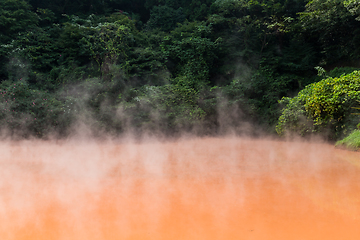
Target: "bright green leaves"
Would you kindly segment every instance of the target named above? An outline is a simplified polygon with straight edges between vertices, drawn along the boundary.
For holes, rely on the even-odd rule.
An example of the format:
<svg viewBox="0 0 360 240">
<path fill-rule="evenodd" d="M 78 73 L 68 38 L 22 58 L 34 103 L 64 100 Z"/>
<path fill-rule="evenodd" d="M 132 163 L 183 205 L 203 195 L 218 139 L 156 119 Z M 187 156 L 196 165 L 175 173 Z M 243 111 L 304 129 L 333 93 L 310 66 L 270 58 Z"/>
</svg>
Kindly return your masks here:
<svg viewBox="0 0 360 240">
<path fill-rule="evenodd" d="M 283 134 L 286 131 L 291 131 L 295 130 L 303 134 L 305 129 L 303 126 L 309 126 L 308 122 L 312 120 L 314 128 L 310 127 L 305 131 L 314 131 L 321 132 L 325 131 L 328 126 L 334 135 L 342 134 L 346 122 L 350 128 L 354 124 L 351 115 L 351 107 L 355 105 L 360 99 L 360 71 L 353 71 L 355 72 L 335 78 L 330 77 L 306 86 L 294 99 L 285 98 L 280 102 L 287 105 L 283 110 L 277 126 L 277 130 L 279 134 Z"/>
<path fill-rule="evenodd" d="M 360 2 L 357 0 L 346 0 L 342 3 L 344 3 L 344 5 L 348 10 L 351 14 L 355 16 L 357 21 L 360 21 Z"/>
<path fill-rule="evenodd" d="M 317 83 L 311 84 L 306 87 L 298 95 L 299 99 L 303 102 L 307 113 L 314 119 L 315 125 L 325 125 L 331 121 L 339 122 L 340 121 L 347 116 L 350 106 L 360 99 L 360 71 L 354 71 L 353 73 L 337 78 L 327 78 Z"/>
</svg>

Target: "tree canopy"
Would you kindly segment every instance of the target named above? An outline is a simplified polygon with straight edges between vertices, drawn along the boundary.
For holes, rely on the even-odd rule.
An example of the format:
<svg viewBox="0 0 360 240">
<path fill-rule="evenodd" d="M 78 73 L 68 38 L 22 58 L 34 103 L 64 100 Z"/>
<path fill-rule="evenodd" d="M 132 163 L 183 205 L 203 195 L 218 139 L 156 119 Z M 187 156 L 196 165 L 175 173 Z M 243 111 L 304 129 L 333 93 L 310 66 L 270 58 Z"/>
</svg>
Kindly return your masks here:
<svg viewBox="0 0 360 240">
<path fill-rule="evenodd" d="M 22 130 L 26 136 L 44 137 L 51 133 L 65 136 L 70 133 L 72 124 L 84 117 L 96 129 L 115 135 L 131 129 L 140 133 L 147 130 L 170 134 L 175 134 L 183 130 L 194 131 L 199 134 L 216 134 L 231 128 L 241 133 L 243 122 L 252 122 L 269 133 L 292 131 L 301 134 L 327 132 L 327 137 L 336 138 L 355 127 L 356 119 L 350 114 L 358 99 L 358 72 L 360 53 L 360 17 L 359 2 L 351 0 L 270 0 L 247 1 L 243 0 L 133 0 L 70 1 L 66 0 L 45 1 L 41 0 L 0 0 L 0 90 L 3 100 L 0 118 L 1 126 L 16 135 Z"/>
</svg>

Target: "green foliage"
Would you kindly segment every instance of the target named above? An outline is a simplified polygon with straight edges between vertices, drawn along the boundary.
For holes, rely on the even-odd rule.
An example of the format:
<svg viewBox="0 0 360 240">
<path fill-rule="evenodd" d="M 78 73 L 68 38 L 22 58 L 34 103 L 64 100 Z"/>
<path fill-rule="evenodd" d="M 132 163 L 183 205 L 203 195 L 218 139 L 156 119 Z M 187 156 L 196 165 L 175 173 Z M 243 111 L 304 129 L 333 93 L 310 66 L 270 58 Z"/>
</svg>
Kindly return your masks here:
<svg viewBox="0 0 360 240">
<path fill-rule="evenodd" d="M 163 32 L 159 31 L 153 31 L 139 32 L 136 34 L 134 34 L 134 43 L 129 49 L 128 54 L 127 52 L 126 71 L 127 75 L 131 78 L 138 84 L 153 84 L 158 85 L 163 83 L 169 79 L 169 74 L 167 73 L 167 69 L 166 65 L 167 57 L 162 51 L 159 43 L 161 43 L 166 35 L 168 35 Z"/>
<path fill-rule="evenodd" d="M 154 6 L 151 11 L 150 14 L 150 18 L 148 22 L 147 23 L 147 27 L 150 29 L 159 29 L 163 31 L 170 31 L 175 28 L 177 23 L 181 23 L 185 20 L 185 16 L 183 13 L 182 8 L 174 9 L 172 7 L 166 6 Z"/>
<path fill-rule="evenodd" d="M 298 76 L 287 74 L 280 75 L 267 66 L 264 66 L 257 70 L 244 67 L 239 69 L 239 76 L 234 79 L 229 85 L 223 87 L 230 101 L 235 101 L 240 103 L 243 110 L 257 118 L 257 123 L 274 126 L 280 114 L 280 110 L 278 104 L 278 100 L 294 91 L 300 80 Z"/>
<path fill-rule="evenodd" d="M 36 14 L 30 11 L 31 6 L 27 2 L 23 0 L 2 0 L 0 3 L 0 81 L 6 78 L 7 74 L 6 66 L 8 59 L 8 45 L 11 41 L 17 34 L 30 28 L 36 26 L 39 20 Z"/>
<path fill-rule="evenodd" d="M 279 135 L 283 135 L 288 132 L 288 133 L 292 133 L 301 136 L 305 136 L 310 134 L 314 132 L 314 123 L 312 119 L 307 116 L 305 108 L 302 104 L 301 100 L 297 97 L 292 98 L 284 97 L 278 102 L 284 106 L 282 113 L 278 120 L 278 123 L 276 127 L 276 130 Z"/>
<path fill-rule="evenodd" d="M 30 10 L 31 6 L 27 2 L 23 0 L 2 0 L 0 3 L 0 43 L 6 43 L 12 39 L 17 33 L 25 30 L 29 27 L 35 26 L 38 22 L 38 16 Z"/>
<path fill-rule="evenodd" d="M 194 21 L 195 20 L 204 20 L 206 17 L 210 12 L 210 7 L 214 0 L 180 0 L 176 1 L 168 0 L 146 0 L 145 4 L 146 8 L 151 9 L 154 7 L 159 6 L 164 6 L 169 7 L 173 9 L 177 9 L 182 8 L 183 13 L 186 18 L 186 19 Z"/>
<path fill-rule="evenodd" d="M 100 24 L 94 27 L 90 27 L 89 33 L 82 37 L 80 44 L 82 44 L 82 49 L 83 53 L 88 54 L 95 59 L 102 71 L 105 76 L 108 72 L 109 65 L 118 63 L 122 62 L 124 63 L 127 56 L 126 53 L 128 47 L 127 43 L 130 37 L 130 29 L 126 25 L 120 24 L 122 23 L 117 21 L 113 23 L 106 23 Z"/>
<path fill-rule="evenodd" d="M 325 125 L 329 123 L 329 121 L 341 121 L 348 113 L 350 106 L 360 99 L 359 89 L 360 91 L 360 72 L 356 71 L 352 73 L 338 78 L 328 78 L 316 83 L 309 85 L 297 95 L 304 103 L 305 109 L 315 121 L 315 125 Z"/>
<path fill-rule="evenodd" d="M 351 150 L 358 150 L 360 147 L 360 131 L 358 130 L 354 130 L 350 135 L 341 140 L 336 142 L 336 146 L 341 147 L 345 147 Z"/>
<path fill-rule="evenodd" d="M 24 80 L 21 79 L 17 81 L 3 81 L 0 85 L 1 98 L 0 111 L 0 121 L 2 130 L 6 130 L 10 132 L 11 135 L 19 135 L 24 137 L 31 136 L 36 136 L 40 137 L 45 136 L 53 132 L 60 133 L 66 129 L 69 125 L 69 119 L 63 117 L 64 113 L 63 103 L 57 99 L 54 95 L 45 91 L 42 91 L 30 88 L 29 84 Z"/>
<path fill-rule="evenodd" d="M 199 22 L 189 23 L 187 22 L 175 29 L 170 36 L 166 36 L 161 46 L 163 52 L 171 62 L 173 66 L 170 70 L 175 78 L 174 82 L 177 82 L 176 77 L 184 78 L 181 77 L 186 77 L 186 81 L 182 83 L 190 87 L 198 90 L 208 84 L 208 81 L 211 69 L 217 57 L 217 53 L 219 50 L 219 46 L 222 40 L 218 38 L 214 40 L 206 36 L 211 34 L 211 26 Z"/>
<path fill-rule="evenodd" d="M 228 78 L 233 78 L 236 73 L 237 65 L 239 61 L 248 65 L 254 68 L 265 68 L 270 69 L 274 74 L 281 75 L 286 74 L 293 75 L 297 75 L 296 81 L 313 70 L 314 64 L 317 64 L 317 58 L 313 46 L 307 43 L 300 34 L 297 34 L 296 13 L 295 9 L 301 10 L 301 1 L 244 1 L 218 0 L 213 5 L 213 11 L 219 12 L 207 20 L 213 23 L 215 29 L 229 29 L 222 32 L 224 40 L 223 49 L 226 49 L 224 61 L 220 69 L 221 75 L 228 75 Z"/>
<path fill-rule="evenodd" d="M 51 35 L 51 31 L 46 31 L 45 29 L 37 27 L 28 29 L 27 31 L 18 34 L 17 38 L 15 39 L 9 44 L 5 46 L 8 53 L 8 57 L 20 57 L 30 62 L 33 70 L 38 71 L 49 71 L 58 64 L 57 63 L 61 58 L 61 54 L 53 39 Z"/>
<path fill-rule="evenodd" d="M 360 51 L 358 44 L 360 37 L 360 22 L 356 20 L 356 17 L 348 10 L 344 4 L 344 1 L 338 0 L 315 0 L 309 2 L 306 6 L 306 11 L 300 13 L 300 22 L 307 35 L 321 47 L 321 52 L 323 56 L 323 64 L 333 63 L 338 61 L 343 58 L 347 59 L 350 57 L 355 59 L 359 57 Z"/>
<path fill-rule="evenodd" d="M 192 20 L 204 20 L 210 13 L 212 3 L 216 0 L 185 0 L 182 6 L 187 17 L 187 19 Z"/>
<path fill-rule="evenodd" d="M 54 0 L 50 1 L 42 0 L 29 0 L 30 3 L 35 9 L 40 8 L 44 9 L 48 9 L 55 13 L 58 17 L 65 13 L 70 15 L 74 14 L 78 15 L 82 14 L 83 15 L 88 15 L 92 13 L 103 14 L 108 11 L 108 7 L 113 0 L 105 0 L 101 1 L 91 0 L 75 0 L 71 1 L 67 0 L 66 1 L 60 0 Z"/>
<path fill-rule="evenodd" d="M 360 19 L 360 5 L 359 1 L 355 0 L 347 0 L 343 1 L 343 3 L 344 5 L 351 14 L 356 17 L 356 20 L 359 21 Z"/>
<path fill-rule="evenodd" d="M 182 128 L 190 130 L 200 126 L 214 132 L 224 127 L 223 119 L 226 114 L 230 120 L 225 123 L 232 127 L 240 126 L 240 118 L 263 124 L 274 131 L 275 120 L 279 119 L 276 130 L 281 134 L 288 130 L 304 135 L 315 132 L 327 132 L 330 137 L 337 138 L 351 129 L 356 121 L 350 110 L 359 98 L 357 78 L 354 68 L 337 68 L 329 72 L 324 71 L 335 66 L 358 66 L 359 50 L 359 7 L 357 1 L 323 0 L 306 1 L 300 0 L 249 1 L 243 0 L 136 0 L 132 1 L 118 0 L 90 1 L 77 0 L 73 2 L 33 0 L 28 2 L 19 0 L 0 0 L 0 82 L 2 88 L 11 93 L 13 84 L 21 84 L 43 98 L 38 99 L 29 94 L 23 96 L 23 105 L 10 99 L 4 109 L 13 109 L 14 113 L 4 112 L 1 121 L 15 131 L 21 126 L 33 134 L 43 135 L 50 131 L 61 131 L 65 134 L 80 112 L 90 125 L 115 134 L 124 131 L 128 127 L 143 130 L 148 128 L 163 132 L 175 132 Z M 48 116 L 44 114 L 44 108 L 38 108 L 41 99 L 53 99 L 52 104 L 46 104 L 60 114 Z M 16 111 L 36 116 L 37 120 L 30 123 L 15 115 Z M 22 99 L 18 93 L 12 92 L 18 101 Z M 285 107 L 281 113 L 278 99 Z M 321 75 L 316 77 L 316 69 Z M 298 92 L 296 97 L 288 98 Z"/>
<path fill-rule="evenodd" d="M 355 120 L 353 116 L 351 116 L 351 107 L 360 100 L 360 71 L 353 71 L 355 72 L 336 78 L 330 77 L 309 85 L 304 88 L 294 99 L 284 99 L 280 102 L 287 104 L 283 110 L 277 126 L 277 130 L 279 134 L 283 134 L 286 131 L 291 130 L 295 130 L 300 133 L 311 130 L 311 131 L 323 133 L 329 128 L 330 130 L 330 137 L 335 138 L 347 133 L 348 129 L 354 128 Z M 305 129 L 303 125 L 299 127 L 299 119 L 308 119 L 313 122 L 313 128 Z"/>
<path fill-rule="evenodd" d="M 119 95 L 119 103 L 118 108 L 122 110 L 122 114 L 128 118 L 131 118 L 131 123 L 129 127 L 136 129 L 139 131 L 149 129 L 168 132 L 180 130 L 191 129 L 203 121 L 206 113 L 198 106 L 199 94 L 195 90 L 186 86 L 175 84 L 159 86 L 148 86 L 146 85 L 138 89 L 130 89 L 127 93 Z"/>
<path fill-rule="evenodd" d="M 359 68 L 349 67 L 335 67 L 335 68 L 328 72 L 326 74 L 327 77 L 338 78 L 344 75 L 347 75 L 355 71 L 360 70 Z"/>
<path fill-rule="evenodd" d="M 89 65 L 93 62 L 96 63 L 98 72 L 101 72 L 102 76 L 107 79 L 112 78 L 109 76 L 111 65 L 121 64 L 125 71 L 128 66 L 127 57 L 130 51 L 130 46 L 133 45 L 134 39 L 134 35 L 137 31 L 133 22 L 124 15 L 120 14 L 112 14 L 102 22 L 97 18 L 92 15 L 85 19 L 82 19 L 75 16 L 71 17 L 71 22 L 65 22 L 62 32 L 58 41 L 58 45 L 62 52 L 62 60 L 68 65 L 75 65 L 80 67 L 85 65 Z"/>
<path fill-rule="evenodd" d="M 294 17 L 296 13 L 303 10 L 304 1 L 298 1 L 294 0 L 286 1 L 280 0 L 270 1 L 262 0 L 258 1 L 234 0 L 216 0 L 212 6 L 213 12 L 217 11 L 221 12 L 227 16 L 232 17 L 241 18 L 245 16 L 255 16 L 259 18 L 272 16 L 275 17 L 286 16 L 286 15 Z"/>
<path fill-rule="evenodd" d="M 38 8 L 36 12 L 40 21 L 39 25 L 42 27 L 49 26 L 51 26 L 56 19 L 56 17 L 53 11 L 46 9 Z"/>
</svg>

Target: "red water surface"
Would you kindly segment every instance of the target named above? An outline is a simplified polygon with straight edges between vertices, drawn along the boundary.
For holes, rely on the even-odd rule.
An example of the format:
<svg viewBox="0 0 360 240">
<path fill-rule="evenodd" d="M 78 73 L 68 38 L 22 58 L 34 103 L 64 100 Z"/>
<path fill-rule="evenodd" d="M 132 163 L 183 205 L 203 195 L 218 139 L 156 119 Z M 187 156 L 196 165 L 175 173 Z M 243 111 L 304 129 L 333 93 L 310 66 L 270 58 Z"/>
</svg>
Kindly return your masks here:
<svg viewBox="0 0 360 240">
<path fill-rule="evenodd" d="M 54 142 L 34 141 L 12 142 L 0 142 L 0 239 L 5 240 L 73 240 L 172 239 L 196 240 L 203 239 L 288 239 L 327 239 L 360 239 L 360 153 L 336 149 L 330 145 L 317 143 L 285 142 L 239 138 L 200 138 L 165 142 L 152 139 L 139 144 L 130 141 L 112 142 L 80 141 Z"/>
</svg>

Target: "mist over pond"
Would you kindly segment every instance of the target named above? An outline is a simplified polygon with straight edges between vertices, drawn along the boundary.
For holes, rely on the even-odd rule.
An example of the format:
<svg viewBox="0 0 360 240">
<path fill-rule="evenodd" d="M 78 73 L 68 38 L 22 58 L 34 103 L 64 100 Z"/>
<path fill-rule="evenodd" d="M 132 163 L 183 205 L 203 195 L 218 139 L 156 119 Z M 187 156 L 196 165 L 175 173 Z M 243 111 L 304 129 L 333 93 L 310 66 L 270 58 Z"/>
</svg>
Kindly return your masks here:
<svg viewBox="0 0 360 240">
<path fill-rule="evenodd" d="M 0 235 L 3 240 L 82 239 L 270 239 L 357 239 L 360 233 L 358 226 L 360 213 L 360 158 L 359 153 L 336 149 L 331 145 L 313 142 L 288 142 L 232 137 L 218 138 L 194 138 L 165 141 L 150 139 L 139 142 L 128 139 L 120 141 L 90 141 L 80 140 L 58 141 L 19 141 L 1 142 L 0 171 Z"/>
</svg>

